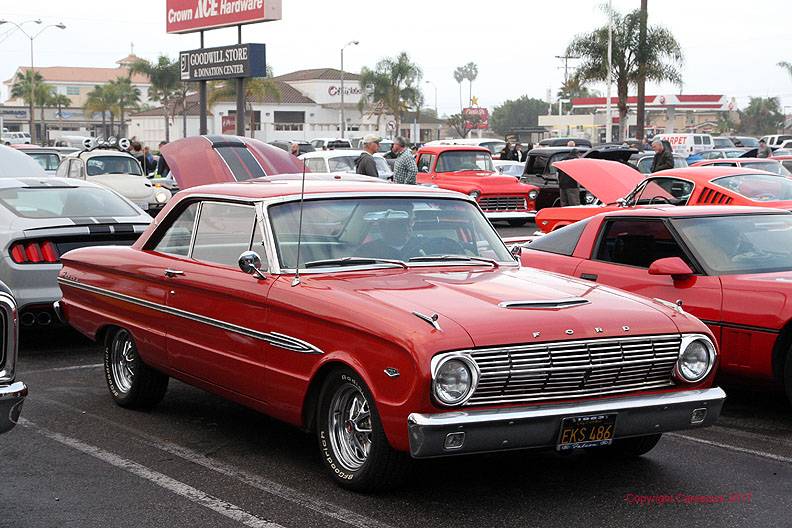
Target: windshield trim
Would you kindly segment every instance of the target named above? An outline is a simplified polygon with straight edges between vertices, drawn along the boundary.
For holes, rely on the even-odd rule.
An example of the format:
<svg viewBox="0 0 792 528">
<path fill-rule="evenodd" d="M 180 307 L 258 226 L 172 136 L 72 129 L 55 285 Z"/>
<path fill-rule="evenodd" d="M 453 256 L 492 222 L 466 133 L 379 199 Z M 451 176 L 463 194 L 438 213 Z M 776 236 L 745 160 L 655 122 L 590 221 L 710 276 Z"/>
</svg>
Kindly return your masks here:
<svg viewBox="0 0 792 528">
<path fill-rule="evenodd" d="M 290 195 L 266 199 L 259 202 L 260 211 L 259 220 L 265 230 L 264 245 L 270 265 L 270 275 L 296 275 L 296 268 L 284 268 L 281 264 L 272 224 L 270 208 L 290 202 L 300 202 L 301 195 Z M 409 198 L 419 200 L 428 200 L 443 199 L 463 201 L 473 204 L 476 211 L 490 224 L 474 199 L 457 193 L 445 192 L 419 193 L 402 192 L 396 193 L 386 193 L 362 192 L 360 193 L 323 193 L 307 194 L 302 198 L 305 202 L 310 201 L 363 198 L 372 199 Z M 391 265 L 385 266 L 381 263 L 356 266 L 348 266 L 313 268 L 300 267 L 299 271 L 300 275 L 327 274 L 354 271 L 387 269 L 404 271 Z M 488 270 L 492 270 L 492 265 L 486 262 L 466 261 L 458 261 L 438 262 L 404 262 L 408 268 L 449 267 L 484 267 Z M 498 265 L 507 268 L 520 268 L 520 261 L 497 261 Z M 502 238 L 493 227 L 498 238 L 508 254 L 510 253 Z"/>
</svg>

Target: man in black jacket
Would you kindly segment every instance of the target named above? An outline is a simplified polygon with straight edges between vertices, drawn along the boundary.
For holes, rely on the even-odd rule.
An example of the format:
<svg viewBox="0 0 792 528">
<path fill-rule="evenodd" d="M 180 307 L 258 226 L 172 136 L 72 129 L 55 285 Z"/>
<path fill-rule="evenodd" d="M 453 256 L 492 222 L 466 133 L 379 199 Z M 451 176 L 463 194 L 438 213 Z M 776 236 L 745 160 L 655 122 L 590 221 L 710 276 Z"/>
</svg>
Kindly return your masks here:
<svg viewBox="0 0 792 528">
<path fill-rule="evenodd" d="M 670 148 L 665 145 L 663 141 L 658 139 L 652 142 L 652 147 L 655 153 L 651 168 L 651 173 L 674 168 L 674 163 L 673 154 Z"/>
<path fill-rule="evenodd" d="M 355 160 L 356 168 L 356 173 L 373 177 L 379 177 L 379 175 L 373 155 L 374 153 L 378 152 L 381 139 L 380 137 L 372 135 L 368 135 L 363 138 L 363 148 L 364 152 Z"/>
</svg>

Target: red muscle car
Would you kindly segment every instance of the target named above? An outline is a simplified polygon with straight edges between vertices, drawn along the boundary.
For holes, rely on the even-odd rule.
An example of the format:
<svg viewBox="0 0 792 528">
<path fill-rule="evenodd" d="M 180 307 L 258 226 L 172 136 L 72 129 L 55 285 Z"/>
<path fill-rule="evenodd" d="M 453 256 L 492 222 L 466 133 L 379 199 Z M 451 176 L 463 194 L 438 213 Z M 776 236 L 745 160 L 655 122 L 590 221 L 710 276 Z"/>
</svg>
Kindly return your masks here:
<svg viewBox="0 0 792 528">
<path fill-rule="evenodd" d="M 690 167 L 720 166 L 724 166 L 748 168 L 770 172 L 779 175 L 788 177 L 792 176 L 792 173 L 782 164 L 780 160 L 773 158 L 742 158 L 733 158 L 704 160 L 693 163 Z"/>
<path fill-rule="evenodd" d="M 597 205 L 556 208 L 544 208 L 537 213 L 536 226 L 546 233 L 603 212 L 659 205 L 740 205 L 792 209 L 792 180 L 763 171 L 747 168 L 725 166 L 680 168 L 661 171 L 646 177 L 625 165 L 608 161 L 579 159 L 559 162 L 555 164 L 576 180 L 599 200 Z"/>
<path fill-rule="evenodd" d="M 595 447 L 624 455 L 640 455 L 655 446 L 662 432 L 710 425 L 718 418 L 725 393 L 712 385 L 717 356 L 712 333 L 698 319 L 650 300 L 578 280 L 520 267 L 471 197 L 427 187 L 335 181 L 307 181 L 303 196 L 299 180 L 208 185 L 180 191 L 132 247 L 81 248 L 65 254 L 59 280 L 64 296 L 56 308 L 75 329 L 105 345 L 105 376 L 112 398 L 123 407 L 149 408 L 163 399 L 171 376 L 316 433 L 323 463 L 336 483 L 365 491 L 390 485 L 404 474 L 407 459 L 529 448 L 571 449 Z"/>
<path fill-rule="evenodd" d="M 418 168 L 417 183 L 436 186 L 440 188 L 460 192 L 474 198 L 489 219 L 493 221 L 504 220 L 514 226 L 524 225 L 536 215 L 535 201 L 538 195 L 538 186 L 520 183 L 519 178 L 499 174 L 493 165 L 490 151 L 482 147 L 455 145 L 423 146 L 416 154 Z"/>
<path fill-rule="evenodd" d="M 524 265 L 573 276 L 677 304 L 706 323 L 718 339 L 721 353 L 719 365 L 722 375 L 754 380 L 765 386 L 768 382 L 783 384 L 792 402 L 792 214 L 781 210 L 750 207 L 678 207 L 662 206 L 655 208 L 633 208 L 604 213 L 538 238 L 521 249 L 521 260 Z"/>
</svg>

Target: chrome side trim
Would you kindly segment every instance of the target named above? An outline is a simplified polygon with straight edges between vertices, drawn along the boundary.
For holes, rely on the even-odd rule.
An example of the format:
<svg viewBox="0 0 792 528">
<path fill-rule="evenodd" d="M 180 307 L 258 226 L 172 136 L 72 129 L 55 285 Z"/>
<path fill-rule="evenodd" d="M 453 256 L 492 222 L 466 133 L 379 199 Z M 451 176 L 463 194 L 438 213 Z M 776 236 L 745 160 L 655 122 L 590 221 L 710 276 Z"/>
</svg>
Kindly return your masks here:
<svg viewBox="0 0 792 528">
<path fill-rule="evenodd" d="M 590 301 L 586 299 L 578 297 L 569 297 L 571 298 L 539 300 L 526 300 L 504 301 L 498 304 L 498 307 L 512 309 L 561 309 L 589 303 Z"/>
<path fill-rule="evenodd" d="M 275 332 L 269 333 L 259 331 L 212 318 L 191 312 L 170 307 L 98 287 L 85 284 L 58 276 L 58 283 L 139 306 L 190 320 L 263 341 L 278 347 L 297 352 L 316 354 L 323 354 L 322 350 L 307 342 L 296 338 Z"/>
</svg>

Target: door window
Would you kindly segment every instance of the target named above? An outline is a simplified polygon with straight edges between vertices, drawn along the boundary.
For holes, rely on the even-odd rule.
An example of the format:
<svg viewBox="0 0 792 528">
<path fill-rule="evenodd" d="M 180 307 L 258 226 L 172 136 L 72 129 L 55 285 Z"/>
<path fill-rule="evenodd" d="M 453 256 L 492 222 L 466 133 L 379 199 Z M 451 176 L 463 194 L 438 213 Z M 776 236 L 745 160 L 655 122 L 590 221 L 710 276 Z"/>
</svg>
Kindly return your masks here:
<svg viewBox="0 0 792 528">
<path fill-rule="evenodd" d="M 236 267 L 240 254 L 250 249 L 255 227 L 255 212 L 254 207 L 246 205 L 214 202 L 204 202 L 201 209 L 191 255 L 192 259 Z"/>
<path fill-rule="evenodd" d="M 193 234 L 198 207 L 198 201 L 191 204 L 185 209 L 182 212 L 170 226 L 156 245 L 154 250 L 163 253 L 186 257 L 189 253 L 190 244 Z"/>
<path fill-rule="evenodd" d="M 433 164 L 434 159 L 434 155 L 430 154 L 423 154 L 419 159 L 417 166 L 419 171 L 426 172 L 430 172 Z"/>
<path fill-rule="evenodd" d="M 604 227 L 597 250 L 596 259 L 602 261 L 624 265 L 648 268 L 652 262 L 662 258 L 677 257 L 681 258 L 690 265 L 689 260 L 663 221 L 659 220 L 633 220 L 616 219 L 607 222 Z"/>
</svg>

